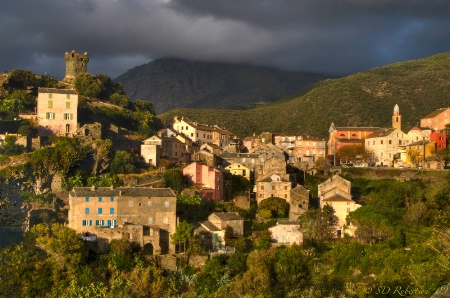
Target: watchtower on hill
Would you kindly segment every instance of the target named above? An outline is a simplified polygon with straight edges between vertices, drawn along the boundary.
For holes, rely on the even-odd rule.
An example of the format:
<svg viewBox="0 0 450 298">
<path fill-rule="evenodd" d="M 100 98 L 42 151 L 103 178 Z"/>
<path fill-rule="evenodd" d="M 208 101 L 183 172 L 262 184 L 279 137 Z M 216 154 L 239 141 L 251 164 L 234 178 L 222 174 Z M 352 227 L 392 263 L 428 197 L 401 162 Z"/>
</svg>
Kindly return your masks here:
<svg viewBox="0 0 450 298">
<path fill-rule="evenodd" d="M 87 72 L 87 64 L 89 60 L 89 56 L 87 52 L 83 54 L 79 54 L 74 50 L 73 49 L 70 53 L 66 52 L 65 54 L 66 70 L 66 75 L 64 79 L 66 81 L 70 81 L 75 79 L 78 74 Z"/>
</svg>

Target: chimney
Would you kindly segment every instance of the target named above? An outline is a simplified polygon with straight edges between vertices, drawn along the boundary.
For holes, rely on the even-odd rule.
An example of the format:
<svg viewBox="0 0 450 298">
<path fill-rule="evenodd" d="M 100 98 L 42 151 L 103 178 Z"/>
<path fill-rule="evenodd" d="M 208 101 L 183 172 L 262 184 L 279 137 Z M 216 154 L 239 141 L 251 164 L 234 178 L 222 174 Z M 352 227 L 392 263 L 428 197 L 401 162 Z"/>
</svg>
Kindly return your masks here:
<svg viewBox="0 0 450 298">
<path fill-rule="evenodd" d="M 91 191 L 95 191 L 96 188 L 94 184 L 93 186 L 92 184 Z"/>
</svg>

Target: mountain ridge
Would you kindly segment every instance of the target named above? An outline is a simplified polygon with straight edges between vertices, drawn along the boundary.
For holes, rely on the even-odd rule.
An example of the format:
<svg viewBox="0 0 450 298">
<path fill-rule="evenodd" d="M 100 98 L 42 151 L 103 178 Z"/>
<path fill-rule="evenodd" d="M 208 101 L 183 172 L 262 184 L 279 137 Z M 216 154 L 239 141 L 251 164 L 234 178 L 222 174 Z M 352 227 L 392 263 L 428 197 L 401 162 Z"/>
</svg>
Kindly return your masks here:
<svg viewBox="0 0 450 298">
<path fill-rule="evenodd" d="M 147 100 L 153 103 L 158 114 L 173 108 L 183 107 L 198 108 L 232 108 L 245 109 L 268 103 L 303 92 L 316 83 L 331 76 L 302 72 L 283 71 L 279 69 L 261 66 L 256 66 L 241 64 L 190 61 L 176 58 L 161 58 L 129 70 L 113 80 L 122 83 L 128 96 L 133 100 L 140 99 Z"/>
<path fill-rule="evenodd" d="M 390 127 L 394 105 L 399 104 L 402 120 L 402 129 L 407 130 L 416 125 L 420 119 L 436 109 L 450 106 L 450 52 L 416 60 L 406 61 L 375 68 L 345 77 L 325 80 L 318 83 L 303 95 L 279 102 L 275 102 L 265 106 L 243 111 L 233 110 L 210 110 L 176 109 L 158 115 L 164 124 L 168 124 L 175 115 L 188 117 L 195 121 L 227 127 L 231 131 L 241 137 L 265 131 L 270 131 L 278 133 L 305 133 L 321 137 L 327 137 L 329 127 L 332 122 L 339 126 L 367 126 Z"/>
</svg>

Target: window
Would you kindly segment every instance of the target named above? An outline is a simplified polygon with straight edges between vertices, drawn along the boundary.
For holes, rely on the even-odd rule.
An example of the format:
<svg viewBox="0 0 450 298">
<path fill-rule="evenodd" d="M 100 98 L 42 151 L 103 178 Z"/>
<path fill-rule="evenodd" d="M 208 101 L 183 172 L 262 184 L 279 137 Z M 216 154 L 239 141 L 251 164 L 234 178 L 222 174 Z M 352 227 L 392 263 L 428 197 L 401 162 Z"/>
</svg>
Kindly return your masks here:
<svg viewBox="0 0 450 298">
<path fill-rule="evenodd" d="M 391 144 L 392 144 L 392 140 L 389 140 L 388 143 Z"/>
<path fill-rule="evenodd" d="M 66 99 L 70 99 L 70 94 L 66 94 Z"/>
<path fill-rule="evenodd" d="M 70 109 L 70 102 L 66 102 L 66 108 L 69 109 Z"/>
<path fill-rule="evenodd" d="M 168 217 L 164 217 L 163 222 L 164 224 L 168 224 L 169 222 L 168 221 Z"/>
<path fill-rule="evenodd" d="M 85 214 L 89 214 L 90 212 L 89 208 L 85 208 Z"/>
<path fill-rule="evenodd" d="M 92 220 L 89 220 L 88 223 L 89 226 L 92 226 Z"/>
<path fill-rule="evenodd" d="M 151 217 L 149 218 L 148 219 L 148 224 L 151 224 L 149 225 L 153 224 L 153 218 Z"/>
<path fill-rule="evenodd" d="M 128 207 L 133 207 L 133 202 L 131 199 L 128 203 Z"/>
<path fill-rule="evenodd" d="M 102 197 L 98 197 L 98 202 L 102 202 Z"/>
<path fill-rule="evenodd" d="M 89 197 L 85 197 L 85 202 L 89 202 Z"/>
<path fill-rule="evenodd" d="M 350 211 L 350 208 L 347 208 L 347 213 L 351 212 Z"/>
<path fill-rule="evenodd" d="M 111 220 L 107 220 L 107 226 L 110 227 L 111 225 Z"/>
<path fill-rule="evenodd" d="M 96 226 L 99 226 L 99 220 L 96 220 L 95 223 Z"/>
<path fill-rule="evenodd" d="M 53 101 L 48 101 L 48 108 L 53 108 Z"/>
<path fill-rule="evenodd" d="M 102 214 L 102 208 L 98 208 L 98 214 Z"/>
<path fill-rule="evenodd" d="M 272 190 L 275 190 L 275 186 L 272 186 Z"/>
<path fill-rule="evenodd" d="M 148 203 L 148 207 L 151 207 L 152 205 L 152 203 L 149 199 Z"/>
<path fill-rule="evenodd" d="M 169 207 L 169 202 L 167 201 L 164 202 L 164 207 L 167 208 Z"/>
<path fill-rule="evenodd" d="M 82 226 L 86 226 L 86 220 L 82 220 Z"/>
<path fill-rule="evenodd" d="M 112 195 L 110 198 L 110 202 L 114 202 L 114 197 Z"/>
<path fill-rule="evenodd" d="M 402 140 L 399 140 L 399 145 L 402 145 Z"/>
<path fill-rule="evenodd" d="M 110 214 L 115 214 L 114 211 L 115 211 L 114 208 L 110 208 Z"/>
<path fill-rule="evenodd" d="M 65 121 L 66 120 L 73 120 L 73 114 L 71 113 L 64 113 L 63 117 Z"/>
<path fill-rule="evenodd" d="M 383 144 L 383 140 L 382 141 L 381 139 L 380 144 Z"/>
<path fill-rule="evenodd" d="M 46 112 L 46 119 L 55 119 L 55 113 L 50 112 Z"/>
</svg>

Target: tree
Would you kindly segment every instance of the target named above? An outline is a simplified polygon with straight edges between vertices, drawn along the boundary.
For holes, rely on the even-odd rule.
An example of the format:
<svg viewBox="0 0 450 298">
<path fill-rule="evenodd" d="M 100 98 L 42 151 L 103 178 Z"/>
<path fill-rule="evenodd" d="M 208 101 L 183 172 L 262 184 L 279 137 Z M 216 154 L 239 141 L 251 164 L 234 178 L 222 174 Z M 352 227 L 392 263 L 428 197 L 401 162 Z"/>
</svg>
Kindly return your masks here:
<svg viewBox="0 0 450 298">
<path fill-rule="evenodd" d="M 409 150 L 406 150 L 407 155 L 414 167 L 416 167 L 422 164 L 423 156 L 423 150 L 417 148 L 411 147 L 413 148 L 409 147 Z"/>
<path fill-rule="evenodd" d="M 181 192 L 185 184 L 184 181 L 185 180 L 182 171 L 178 168 L 173 168 L 164 172 L 163 176 L 163 180 L 162 182 L 164 186 L 165 187 L 169 187 L 179 193 Z"/>
<path fill-rule="evenodd" d="M 318 240 L 319 242 L 332 240 L 336 235 L 336 228 L 338 224 L 338 220 L 334 213 L 334 209 L 330 205 L 325 205 L 323 208 L 315 209 L 314 208 L 310 209 L 299 217 L 300 227 L 305 239 Z"/>
<path fill-rule="evenodd" d="M 286 217 L 289 213 L 289 204 L 285 201 L 287 200 L 277 197 L 272 197 L 265 199 L 260 202 L 258 207 L 259 211 L 259 213 L 262 217 L 266 219 L 275 218 L 282 218 Z"/>
<path fill-rule="evenodd" d="M 362 160 L 366 162 L 369 162 L 373 160 L 374 154 L 372 151 L 365 149 L 364 145 L 360 144 L 355 144 L 357 145 L 349 145 L 341 147 L 337 150 L 336 155 L 340 162 L 341 163 L 345 162 L 346 163 L 350 163 L 354 162 L 358 160 Z"/>
<path fill-rule="evenodd" d="M 113 104 L 114 104 L 123 108 L 127 108 L 128 107 L 130 102 L 128 97 L 125 95 L 120 94 L 116 92 L 109 97 L 109 101 Z"/>
<path fill-rule="evenodd" d="M 77 90 L 78 94 L 83 96 L 95 98 L 98 98 L 103 87 L 101 80 L 96 77 L 95 76 L 88 73 L 81 73 L 76 77 L 75 82 L 75 89 Z"/>
<path fill-rule="evenodd" d="M 110 165 L 111 173 L 116 174 L 123 173 L 121 174 L 126 174 L 134 172 L 135 169 L 133 156 L 129 153 L 125 151 L 117 151 Z"/>
<path fill-rule="evenodd" d="M 170 236 L 171 240 L 171 243 L 177 246 L 181 249 L 181 244 L 183 244 L 183 252 L 186 253 L 190 243 L 194 240 L 194 227 L 186 221 L 182 221 L 177 225 L 175 233 Z"/>
<path fill-rule="evenodd" d="M 25 148 L 23 145 L 20 145 L 16 144 L 17 138 L 17 137 L 12 135 L 8 135 L 5 137 L 5 141 L 4 146 L 0 147 L 0 154 L 11 155 L 16 155 L 24 152 Z"/>
<path fill-rule="evenodd" d="M 355 236 L 364 243 L 372 244 L 389 238 L 393 235 L 393 231 L 390 224 L 388 219 L 382 215 L 378 213 L 376 209 L 372 206 L 362 206 L 355 211 L 350 213 L 347 217 L 347 220 L 352 224 L 356 226 Z"/>
</svg>

